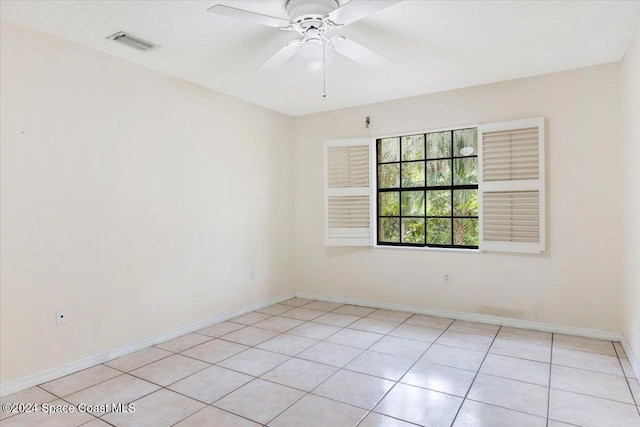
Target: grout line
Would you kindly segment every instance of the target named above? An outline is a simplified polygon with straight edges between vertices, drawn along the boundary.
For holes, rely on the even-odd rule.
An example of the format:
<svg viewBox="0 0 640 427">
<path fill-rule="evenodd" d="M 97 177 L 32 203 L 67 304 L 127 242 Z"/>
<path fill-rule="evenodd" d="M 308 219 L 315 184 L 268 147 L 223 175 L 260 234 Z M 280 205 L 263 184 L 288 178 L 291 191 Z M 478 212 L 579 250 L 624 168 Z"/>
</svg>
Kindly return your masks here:
<svg viewBox="0 0 640 427">
<path fill-rule="evenodd" d="M 551 349 L 549 363 L 549 379 L 548 383 L 547 404 L 547 413 L 546 426 L 549 427 L 550 407 L 551 382 L 552 371 L 553 365 L 553 359 L 554 339 L 555 335 L 553 332 L 551 335 Z"/>
</svg>

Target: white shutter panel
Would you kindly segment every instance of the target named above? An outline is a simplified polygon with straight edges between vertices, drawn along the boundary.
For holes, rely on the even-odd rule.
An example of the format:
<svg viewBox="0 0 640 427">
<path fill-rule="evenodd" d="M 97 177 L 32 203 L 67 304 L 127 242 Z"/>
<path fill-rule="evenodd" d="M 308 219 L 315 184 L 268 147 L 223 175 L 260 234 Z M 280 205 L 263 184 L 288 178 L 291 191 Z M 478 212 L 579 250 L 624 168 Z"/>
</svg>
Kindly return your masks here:
<svg viewBox="0 0 640 427">
<path fill-rule="evenodd" d="M 545 217 L 544 118 L 480 125 L 479 130 L 480 149 L 479 153 L 480 249 L 484 251 L 519 252 L 524 253 L 543 253 L 545 249 Z"/>
<path fill-rule="evenodd" d="M 372 146 L 370 139 L 355 139 L 351 140 L 333 140 L 324 142 L 325 220 L 325 246 L 372 246 L 372 223 L 373 201 L 371 195 L 372 184 L 371 180 Z"/>
</svg>

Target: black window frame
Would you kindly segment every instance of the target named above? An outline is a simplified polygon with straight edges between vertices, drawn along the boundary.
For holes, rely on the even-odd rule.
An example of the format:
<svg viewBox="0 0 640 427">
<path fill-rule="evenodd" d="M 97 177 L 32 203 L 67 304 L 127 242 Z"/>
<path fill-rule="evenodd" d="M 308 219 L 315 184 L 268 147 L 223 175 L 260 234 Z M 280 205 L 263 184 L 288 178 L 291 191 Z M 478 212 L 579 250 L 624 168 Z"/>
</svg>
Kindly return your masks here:
<svg viewBox="0 0 640 427">
<path fill-rule="evenodd" d="M 455 145 L 454 132 L 467 130 L 476 129 L 476 147 L 478 146 L 477 127 L 468 127 L 418 133 L 380 138 L 376 138 L 375 149 L 375 183 L 376 189 L 375 193 L 376 213 L 376 246 L 416 247 L 422 248 L 471 249 L 475 250 L 479 249 L 479 245 L 454 245 L 454 219 L 477 219 L 479 228 L 479 216 L 454 216 L 454 190 L 477 190 L 480 198 L 478 183 L 474 184 L 454 185 L 454 159 L 478 158 L 478 151 L 470 155 L 455 155 L 454 149 Z M 427 215 L 426 207 L 424 214 L 419 216 L 402 215 L 402 193 L 408 191 L 425 191 L 425 205 L 427 201 L 427 191 L 436 191 L 445 190 L 450 191 L 451 203 L 450 215 L 444 216 Z M 440 244 L 427 243 L 428 219 L 440 218 L 449 219 L 451 223 L 451 244 L 446 245 Z M 426 166 L 428 161 L 437 161 L 440 160 L 449 160 L 451 169 L 451 185 L 429 186 L 427 182 L 427 170 Z M 402 242 L 402 218 L 412 218 L 425 219 L 425 230 L 424 243 L 412 243 Z M 402 165 L 409 163 L 418 163 L 423 162 L 425 166 L 425 177 L 424 186 L 412 187 L 402 187 Z M 427 135 L 443 133 L 450 132 L 450 150 L 451 156 L 447 157 L 428 158 L 428 144 Z M 402 160 L 402 142 L 404 137 L 423 136 L 424 140 L 424 159 L 414 160 Z M 398 187 L 379 189 L 379 165 L 398 164 L 399 172 Z M 400 231 L 399 242 L 380 241 L 380 228 L 381 218 L 397 218 L 400 223 Z M 399 161 L 380 162 L 380 142 L 384 139 L 392 139 L 399 138 Z M 385 192 L 399 192 L 399 215 L 381 215 L 380 195 Z M 476 172 L 481 167 L 476 159 Z"/>
</svg>

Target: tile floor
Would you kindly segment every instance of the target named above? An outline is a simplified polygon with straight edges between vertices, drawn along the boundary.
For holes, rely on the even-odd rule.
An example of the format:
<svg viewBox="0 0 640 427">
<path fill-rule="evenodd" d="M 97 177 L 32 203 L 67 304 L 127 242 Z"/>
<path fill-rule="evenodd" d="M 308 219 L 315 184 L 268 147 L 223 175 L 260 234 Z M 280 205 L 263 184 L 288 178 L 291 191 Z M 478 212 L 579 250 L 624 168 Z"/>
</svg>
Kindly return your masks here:
<svg viewBox="0 0 640 427">
<path fill-rule="evenodd" d="M 640 386 L 619 343 L 369 308 L 294 298 L 85 370 L 3 398 L 2 403 L 47 403 L 50 410 L 77 405 L 73 413 L 0 413 L 0 425 L 5 426 L 158 426 L 197 427 L 253 426 L 332 427 L 488 426 L 493 427 L 560 426 L 640 426 Z M 134 404 L 134 412 L 113 411 L 106 404 Z M 84 405 L 91 405 L 91 412 L 76 410 Z"/>
</svg>

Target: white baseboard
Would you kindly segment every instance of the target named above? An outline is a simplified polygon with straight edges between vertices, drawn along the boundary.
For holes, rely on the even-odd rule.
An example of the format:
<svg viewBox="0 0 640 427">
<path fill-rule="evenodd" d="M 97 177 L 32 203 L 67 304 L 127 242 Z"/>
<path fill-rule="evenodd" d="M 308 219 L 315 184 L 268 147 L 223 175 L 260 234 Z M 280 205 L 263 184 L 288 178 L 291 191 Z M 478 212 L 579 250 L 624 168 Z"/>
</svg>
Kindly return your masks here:
<svg viewBox="0 0 640 427">
<path fill-rule="evenodd" d="M 493 316 L 488 315 L 444 310 L 407 305 L 351 298 L 330 296 L 304 292 L 296 292 L 297 297 L 347 304 L 359 305 L 363 306 L 421 314 L 490 324 L 548 332 L 579 336 L 598 339 L 621 342 L 623 337 L 621 333 L 616 331 L 609 331 L 570 326 L 548 323 L 517 319 Z"/>
<path fill-rule="evenodd" d="M 21 378 L 0 384 L 0 397 L 20 391 L 73 373 L 108 361 L 174 338 L 187 334 L 212 325 L 286 300 L 295 297 L 293 292 L 228 312 L 166 332 L 129 343 L 119 347 L 86 357 L 82 359 Z"/>
<path fill-rule="evenodd" d="M 640 381 L 640 365 L 639 360 L 636 355 L 633 351 L 630 344 L 624 335 L 622 333 L 621 343 L 637 379 Z"/>
</svg>

